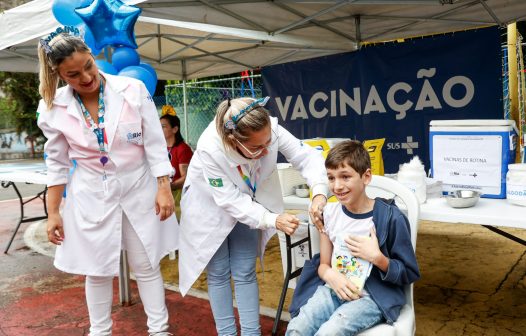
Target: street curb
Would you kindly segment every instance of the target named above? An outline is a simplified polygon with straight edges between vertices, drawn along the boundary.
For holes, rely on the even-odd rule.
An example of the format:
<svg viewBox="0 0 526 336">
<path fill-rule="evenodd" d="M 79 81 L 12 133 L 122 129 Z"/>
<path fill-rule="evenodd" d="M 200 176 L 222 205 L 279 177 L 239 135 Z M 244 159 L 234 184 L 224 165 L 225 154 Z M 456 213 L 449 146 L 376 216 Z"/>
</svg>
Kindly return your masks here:
<svg viewBox="0 0 526 336">
<path fill-rule="evenodd" d="M 42 242 L 41 239 L 38 239 L 38 233 L 40 225 L 43 225 L 48 221 L 44 219 L 44 220 L 34 222 L 28 227 L 26 229 L 24 233 L 24 241 L 27 246 L 34 251 L 41 254 L 49 257 L 54 259 L 54 247 L 51 251 L 41 246 Z M 51 243 L 46 242 L 47 245 Z"/>
</svg>

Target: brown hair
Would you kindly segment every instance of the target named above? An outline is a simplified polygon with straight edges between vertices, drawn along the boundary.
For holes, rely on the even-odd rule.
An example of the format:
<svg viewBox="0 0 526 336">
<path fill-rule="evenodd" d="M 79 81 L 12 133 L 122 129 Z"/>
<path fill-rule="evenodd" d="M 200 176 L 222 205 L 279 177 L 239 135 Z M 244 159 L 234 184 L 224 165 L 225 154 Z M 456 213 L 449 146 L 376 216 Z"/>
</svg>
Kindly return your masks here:
<svg viewBox="0 0 526 336">
<path fill-rule="evenodd" d="M 270 119 L 268 110 L 261 106 L 256 106 L 245 114 L 235 123 L 235 129 L 228 129 L 225 125 L 228 121 L 232 121 L 232 116 L 238 115 L 240 111 L 248 106 L 256 100 L 252 98 L 238 98 L 236 99 L 226 100 L 220 103 L 217 109 L 216 116 L 216 129 L 223 143 L 227 149 L 234 150 L 236 149 L 235 139 L 241 142 L 247 141 L 252 132 L 259 131 L 270 125 Z"/>
<path fill-rule="evenodd" d="M 347 165 L 354 169 L 361 177 L 367 170 L 371 168 L 371 163 L 369 154 L 361 142 L 354 140 L 346 140 L 335 145 L 328 153 L 325 163 L 325 167 L 328 169 L 336 169 Z"/>
<path fill-rule="evenodd" d="M 59 80 L 57 69 L 58 67 L 64 60 L 75 52 L 91 53 L 90 49 L 80 37 L 75 36 L 65 33 L 61 33 L 51 39 L 48 43 L 49 48 L 47 49 L 39 42 L 38 47 L 39 69 L 39 77 L 40 81 L 39 88 L 39 92 L 41 96 L 46 104 L 48 109 L 50 109 L 56 92 Z"/>
</svg>

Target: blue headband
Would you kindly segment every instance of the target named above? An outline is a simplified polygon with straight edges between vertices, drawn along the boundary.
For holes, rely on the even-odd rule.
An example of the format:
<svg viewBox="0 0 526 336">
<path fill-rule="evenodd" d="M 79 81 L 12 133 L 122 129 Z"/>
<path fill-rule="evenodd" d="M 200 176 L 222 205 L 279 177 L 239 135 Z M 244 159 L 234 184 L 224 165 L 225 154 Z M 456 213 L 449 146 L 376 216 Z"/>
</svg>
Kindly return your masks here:
<svg viewBox="0 0 526 336">
<path fill-rule="evenodd" d="M 227 121 L 224 125 L 226 129 L 234 130 L 239 120 L 249 112 L 257 107 L 264 107 L 270 98 L 269 96 L 261 98 L 255 100 L 236 114 L 231 116 L 231 119 Z"/>
<path fill-rule="evenodd" d="M 43 49 L 45 50 L 46 54 L 50 53 L 52 50 L 49 44 L 50 41 L 54 38 L 60 34 L 64 33 L 67 34 L 80 37 L 81 35 L 81 31 L 77 28 L 74 26 L 62 26 L 64 27 L 59 27 L 54 31 L 52 32 L 45 38 L 40 39 L 40 43 Z"/>
</svg>

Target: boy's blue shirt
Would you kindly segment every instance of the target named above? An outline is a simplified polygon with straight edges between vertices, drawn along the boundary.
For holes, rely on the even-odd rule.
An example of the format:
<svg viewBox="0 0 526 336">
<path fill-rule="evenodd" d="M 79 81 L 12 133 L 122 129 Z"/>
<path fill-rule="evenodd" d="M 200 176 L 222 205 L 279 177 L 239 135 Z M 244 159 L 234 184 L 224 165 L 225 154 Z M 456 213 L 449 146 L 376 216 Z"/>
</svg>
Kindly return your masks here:
<svg viewBox="0 0 526 336">
<path fill-rule="evenodd" d="M 411 242 L 410 227 L 407 219 L 394 203 L 394 200 L 387 200 L 376 198 L 373 210 L 373 219 L 381 252 L 390 259 L 388 270 L 385 274 L 375 266 L 365 284 L 365 288 L 382 312 L 387 323 L 392 324 L 398 317 L 405 302 L 404 286 L 412 283 L 420 278 L 419 269 Z M 297 315 L 301 306 L 311 297 L 318 286 L 323 284 L 316 271 L 319 265 L 319 256 L 312 258 L 313 263 L 306 263 L 295 290 L 291 305 L 289 309 L 293 317 Z"/>
</svg>

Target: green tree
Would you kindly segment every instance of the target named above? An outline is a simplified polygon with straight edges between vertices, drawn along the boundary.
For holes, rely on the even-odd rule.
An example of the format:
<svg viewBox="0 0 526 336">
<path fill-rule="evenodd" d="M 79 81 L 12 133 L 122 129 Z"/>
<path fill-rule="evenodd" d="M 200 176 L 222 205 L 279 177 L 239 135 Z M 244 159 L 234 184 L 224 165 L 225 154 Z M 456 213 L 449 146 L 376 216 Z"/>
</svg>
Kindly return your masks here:
<svg viewBox="0 0 526 336">
<path fill-rule="evenodd" d="M 14 117 L 16 132 L 19 134 L 23 132 L 27 133 L 27 138 L 31 143 L 32 156 L 34 153 L 34 147 L 36 139 L 42 139 L 42 133 L 36 123 L 37 117 L 36 113 L 40 97 L 38 91 L 38 75 L 31 73 L 22 73 L 0 72 L 0 89 L 5 95 L 4 100 L 0 107 L 4 109 L 1 114 L 6 114 Z"/>
</svg>

